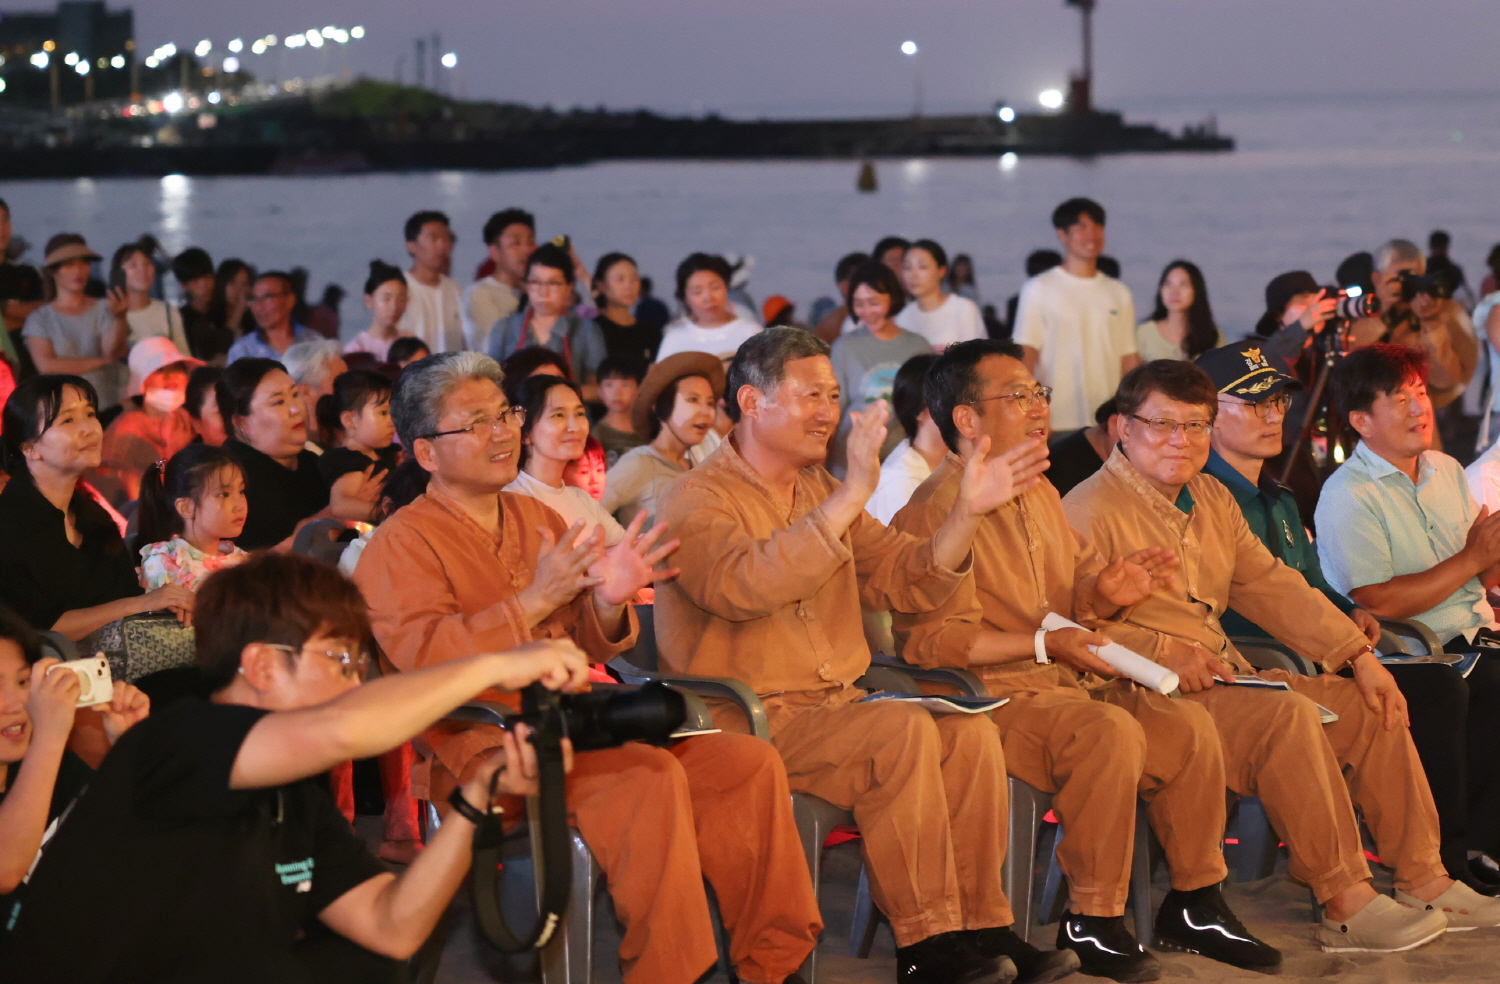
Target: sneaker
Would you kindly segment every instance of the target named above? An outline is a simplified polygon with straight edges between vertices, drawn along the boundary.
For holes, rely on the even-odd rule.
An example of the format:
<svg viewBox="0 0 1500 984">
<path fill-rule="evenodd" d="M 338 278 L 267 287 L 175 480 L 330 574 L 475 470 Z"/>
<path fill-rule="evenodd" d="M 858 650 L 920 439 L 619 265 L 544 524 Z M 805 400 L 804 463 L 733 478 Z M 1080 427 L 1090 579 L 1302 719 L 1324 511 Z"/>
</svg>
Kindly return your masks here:
<svg viewBox="0 0 1500 984">
<path fill-rule="evenodd" d="M 999 927 L 966 932 L 967 940 L 971 947 L 982 956 L 994 958 L 1008 957 L 1018 970 L 1015 984 L 1046 984 L 1074 973 L 1080 966 L 1080 957 L 1071 950 L 1042 951 L 1020 938 L 1011 927 Z"/>
<path fill-rule="evenodd" d="M 991 958 L 982 956 L 970 947 L 963 932 L 955 931 L 936 935 L 909 946 L 897 948 L 897 984 L 1011 984 L 1017 975 L 1015 965 L 1007 958 Z"/>
<path fill-rule="evenodd" d="M 1420 911 L 1440 913 L 1447 918 L 1447 932 L 1465 931 L 1483 927 L 1500 926 L 1500 899 L 1485 897 L 1463 883 L 1456 880 L 1452 886 L 1431 902 L 1424 902 L 1399 890 L 1396 891 L 1396 900 L 1401 904 Z"/>
<path fill-rule="evenodd" d="M 1500 896 L 1500 865 L 1487 854 L 1481 854 L 1467 861 L 1465 870 L 1459 879 L 1481 895 L 1492 897 Z"/>
<path fill-rule="evenodd" d="M 1441 936 L 1448 930 L 1447 919 L 1441 911 L 1432 910 L 1420 911 L 1403 905 L 1388 896 L 1378 895 L 1353 916 L 1342 921 L 1325 918 L 1314 931 L 1315 939 L 1323 950 L 1329 952 L 1398 952 L 1413 949 Z"/>
<path fill-rule="evenodd" d="M 1160 908 L 1155 923 L 1155 941 L 1158 949 L 1202 955 L 1239 968 L 1270 974 L 1278 973 L 1282 963 L 1282 953 L 1250 934 L 1229 908 L 1223 897 L 1220 885 L 1216 884 L 1190 891 L 1169 891 Z"/>
<path fill-rule="evenodd" d="M 1127 984 L 1154 981 L 1161 977 L 1161 965 L 1154 955 L 1143 948 L 1127 929 L 1123 916 L 1111 917 L 1087 916 L 1066 911 L 1059 925 L 1057 948 L 1071 950 L 1080 957 L 1080 972 L 1090 976 L 1103 977 Z"/>
</svg>

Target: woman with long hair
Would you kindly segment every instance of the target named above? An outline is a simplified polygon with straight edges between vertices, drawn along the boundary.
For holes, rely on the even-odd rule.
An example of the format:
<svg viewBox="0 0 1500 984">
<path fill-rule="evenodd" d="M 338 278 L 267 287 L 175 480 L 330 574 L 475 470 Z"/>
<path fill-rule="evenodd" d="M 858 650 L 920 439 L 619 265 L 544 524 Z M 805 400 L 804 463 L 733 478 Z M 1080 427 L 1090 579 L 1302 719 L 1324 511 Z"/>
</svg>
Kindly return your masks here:
<svg viewBox="0 0 1500 984">
<path fill-rule="evenodd" d="M 950 345 L 958 342 L 987 337 L 979 306 L 968 298 L 944 289 L 949 270 L 949 260 L 942 246 L 931 239 L 923 239 L 909 245 L 903 257 L 900 277 L 910 301 L 899 313 L 894 322 L 901 328 L 925 338 L 935 352 L 940 352 Z"/>
<path fill-rule="evenodd" d="M 637 264 L 629 255 L 619 252 L 610 252 L 601 257 L 596 266 L 592 282 L 598 314 L 594 321 L 602 332 L 608 356 L 638 360 L 642 368 L 654 361 L 662 336 L 661 328 L 639 320 L 634 312 L 641 295 L 641 278 Z"/>
<path fill-rule="evenodd" d="M 1224 339 L 1213 318 L 1204 277 L 1200 269 L 1189 261 L 1178 259 L 1168 264 L 1160 277 L 1155 297 L 1155 306 L 1149 319 L 1137 326 L 1137 343 L 1141 361 L 1171 359 L 1191 361 L 1204 352 L 1224 345 Z"/>
<path fill-rule="evenodd" d="M 249 301 L 254 279 L 254 270 L 245 262 L 235 257 L 221 262 L 217 270 L 209 310 L 209 321 L 223 333 L 220 340 L 227 340 L 223 350 L 225 354 L 235 340 L 254 331 L 257 326 L 249 308 Z"/>
</svg>

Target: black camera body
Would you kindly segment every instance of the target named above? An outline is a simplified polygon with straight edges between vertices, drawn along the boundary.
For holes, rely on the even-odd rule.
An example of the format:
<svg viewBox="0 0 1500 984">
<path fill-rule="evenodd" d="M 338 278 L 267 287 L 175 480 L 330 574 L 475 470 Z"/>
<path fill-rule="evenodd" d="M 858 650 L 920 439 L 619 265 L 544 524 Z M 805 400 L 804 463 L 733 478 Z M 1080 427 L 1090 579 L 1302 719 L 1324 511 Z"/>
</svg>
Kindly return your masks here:
<svg viewBox="0 0 1500 984">
<path fill-rule="evenodd" d="M 1454 276 L 1441 271 L 1422 275 L 1411 271 L 1404 271 L 1399 274 L 1401 290 L 1401 299 L 1408 304 L 1419 294 L 1424 294 L 1439 300 L 1445 300 L 1452 297 L 1457 287 Z"/>
<path fill-rule="evenodd" d="M 634 690 L 597 690 L 576 694 L 562 694 L 534 684 L 524 689 L 521 721 L 533 727 L 539 735 L 551 734 L 554 726 L 560 736 L 569 738 L 576 752 L 617 747 L 631 741 L 662 744 L 683 725 L 686 715 L 686 703 L 682 694 L 658 681 L 651 681 Z"/>
</svg>

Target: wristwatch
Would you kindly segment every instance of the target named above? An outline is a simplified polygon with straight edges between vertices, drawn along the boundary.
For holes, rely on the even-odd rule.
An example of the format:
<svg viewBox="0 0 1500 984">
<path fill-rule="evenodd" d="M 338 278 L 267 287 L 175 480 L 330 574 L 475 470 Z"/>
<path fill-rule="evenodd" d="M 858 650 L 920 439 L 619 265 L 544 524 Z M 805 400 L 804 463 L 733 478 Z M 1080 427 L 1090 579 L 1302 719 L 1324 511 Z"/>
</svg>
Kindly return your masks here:
<svg viewBox="0 0 1500 984">
<path fill-rule="evenodd" d="M 448 803 L 458 813 L 476 825 L 483 823 L 487 817 L 485 811 L 472 805 L 463 795 L 463 787 L 459 786 L 454 788 L 448 799 Z M 490 810 L 491 814 L 498 815 L 502 814 L 503 810 L 497 806 L 491 806 Z"/>
<path fill-rule="evenodd" d="M 1036 663 L 1041 664 L 1048 664 L 1052 662 L 1046 651 L 1045 639 L 1048 629 L 1042 628 L 1036 631 L 1034 638 L 1034 650 Z"/>
</svg>

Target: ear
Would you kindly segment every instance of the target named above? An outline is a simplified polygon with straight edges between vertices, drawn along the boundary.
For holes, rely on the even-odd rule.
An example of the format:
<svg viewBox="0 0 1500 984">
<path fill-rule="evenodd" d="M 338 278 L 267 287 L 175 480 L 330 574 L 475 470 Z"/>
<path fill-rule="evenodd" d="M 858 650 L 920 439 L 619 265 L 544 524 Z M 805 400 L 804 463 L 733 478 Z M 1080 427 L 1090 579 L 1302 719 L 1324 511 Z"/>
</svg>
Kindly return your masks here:
<svg viewBox="0 0 1500 984">
<path fill-rule="evenodd" d="M 342 428 L 346 433 L 354 430 L 354 425 L 357 415 L 355 411 L 346 410 L 341 412 L 339 417 Z"/>
<path fill-rule="evenodd" d="M 1369 430 L 1371 430 L 1372 420 L 1371 414 L 1367 411 L 1355 410 L 1349 412 L 1348 419 L 1350 426 L 1363 438 L 1367 436 Z"/>
<path fill-rule="evenodd" d="M 285 652 L 257 642 L 246 645 L 241 651 L 239 675 L 251 688 L 260 693 L 271 691 L 288 672 L 287 662 L 288 656 Z"/>
<path fill-rule="evenodd" d="M 1067 229 L 1056 229 L 1055 234 L 1060 245 L 1066 246 L 1067 242 Z"/>
<path fill-rule="evenodd" d="M 972 406 L 963 404 L 955 407 L 951 410 L 953 423 L 962 438 L 970 442 L 976 442 L 983 436 L 978 411 Z"/>
<path fill-rule="evenodd" d="M 764 404 L 764 394 L 752 385 L 744 384 L 739 389 L 736 395 L 742 419 L 757 417 Z"/>
<path fill-rule="evenodd" d="M 414 441 L 410 450 L 419 466 L 430 474 L 435 474 L 437 468 L 433 442 L 426 438 L 420 438 Z"/>
<path fill-rule="evenodd" d="M 187 496 L 183 496 L 174 500 L 173 505 L 175 510 L 184 522 L 191 522 L 196 512 L 196 505 L 193 499 Z"/>
</svg>

